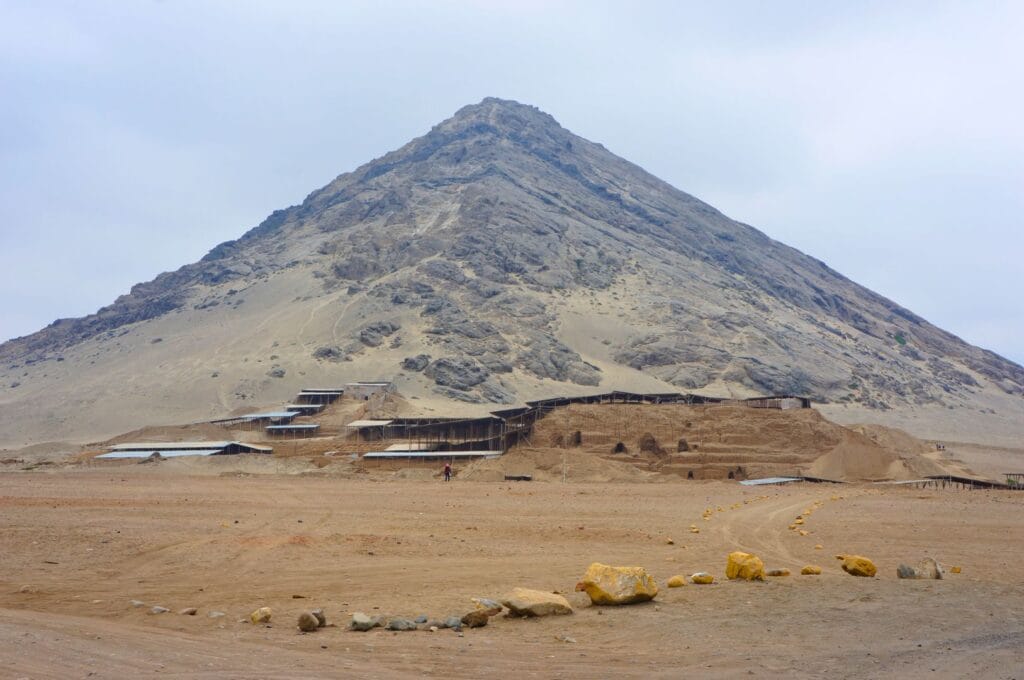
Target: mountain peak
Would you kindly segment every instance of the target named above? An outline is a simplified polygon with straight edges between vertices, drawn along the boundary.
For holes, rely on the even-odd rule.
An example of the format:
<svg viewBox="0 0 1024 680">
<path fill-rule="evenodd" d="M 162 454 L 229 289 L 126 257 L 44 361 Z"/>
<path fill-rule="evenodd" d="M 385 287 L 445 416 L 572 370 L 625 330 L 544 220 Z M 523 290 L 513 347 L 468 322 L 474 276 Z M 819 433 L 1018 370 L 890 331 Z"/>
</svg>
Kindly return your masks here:
<svg viewBox="0 0 1024 680">
<path fill-rule="evenodd" d="M 529 136 L 543 131 L 548 135 L 566 135 L 570 134 L 550 115 L 531 105 L 523 104 L 516 101 L 491 97 L 487 97 L 480 102 L 462 107 L 453 116 L 434 127 L 431 132 L 447 135 L 458 134 L 494 134 L 505 137 Z"/>
<path fill-rule="evenodd" d="M 0 385 L 15 385 L 0 395 L 0 430 L 59 439 L 83 428 L 106 428 L 114 415 L 131 410 L 137 395 L 122 389 L 126 381 L 142 380 L 154 403 L 178 404 L 175 419 L 199 419 L 225 407 L 274 401 L 315 376 L 333 384 L 375 376 L 393 376 L 404 395 L 479 404 L 608 389 L 796 394 L 873 409 L 986 408 L 1020 422 L 1024 368 L 967 344 L 801 253 L 772 240 L 566 129 L 537 107 L 488 97 L 461 109 L 425 135 L 330 182 L 299 205 L 276 212 L 241 238 L 216 247 L 202 260 L 142 284 L 92 316 L 60 323 L 0 347 Z M 55 399 L 77 404 L 82 393 L 98 395 L 54 428 L 50 408 Z"/>
</svg>

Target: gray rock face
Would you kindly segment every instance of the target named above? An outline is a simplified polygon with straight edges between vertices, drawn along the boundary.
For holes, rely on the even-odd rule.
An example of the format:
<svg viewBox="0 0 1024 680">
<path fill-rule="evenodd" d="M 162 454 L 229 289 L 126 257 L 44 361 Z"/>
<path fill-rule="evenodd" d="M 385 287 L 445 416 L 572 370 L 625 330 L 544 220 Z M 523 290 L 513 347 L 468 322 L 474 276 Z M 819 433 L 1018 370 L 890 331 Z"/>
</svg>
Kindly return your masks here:
<svg viewBox="0 0 1024 680">
<path fill-rule="evenodd" d="M 381 321 L 369 325 L 359 331 L 359 340 L 364 344 L 371 347 L 376 347 L 381 345 L 386 337 L 390 336 L 401 328 L 399 324 L 388 321 Z"/>
<path fill-rule="evenodd" d="M 345 358 L 345 353 L 339 346 L 320 346 L 313 353 L 313 357 L 319 360 L 337 362 L 343 361 Z"/>
<path fill-rule="evenodd" d="M 473 360 L 444 357 L 433 362 L 424 370 L 424 374 L 433 379 L 437 385 L 465 391 L 485 381 L 490 373 Z"/>
<path fill-rule="evenodd" d="M 403 361 L 401 365 L 404 370 L 416 371 L 416 372 L 424 370 L 429 364 L 431 359 L 430 355 L 424 354 L 420 354 L 412 357 L 406 357 Z"/>
</svg>

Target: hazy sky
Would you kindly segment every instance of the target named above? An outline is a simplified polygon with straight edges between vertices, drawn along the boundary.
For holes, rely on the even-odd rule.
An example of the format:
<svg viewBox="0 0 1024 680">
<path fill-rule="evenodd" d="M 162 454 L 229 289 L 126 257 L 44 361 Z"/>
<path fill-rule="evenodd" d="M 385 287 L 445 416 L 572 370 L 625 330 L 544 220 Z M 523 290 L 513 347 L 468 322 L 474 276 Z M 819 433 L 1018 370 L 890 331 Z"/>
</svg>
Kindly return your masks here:
<svg viewBox="0 0 1024 680">
<path fill-rule="evenodd" d="M 620 2 L 180 2 L 60 2 L 0 0 L 0 340 L 30 333 L 58 318 L 90 314 L 139 282 L 197 259 L 219 242 L 237 237 L 277 208 L 293 205 L 337 175 L 405 143 L 462 107 L 491 95 L 537 105 L 562 124 L 771 236 L 802 250 L 967 340 L 1024 364 L 1024 3 Z"/>
</svg>

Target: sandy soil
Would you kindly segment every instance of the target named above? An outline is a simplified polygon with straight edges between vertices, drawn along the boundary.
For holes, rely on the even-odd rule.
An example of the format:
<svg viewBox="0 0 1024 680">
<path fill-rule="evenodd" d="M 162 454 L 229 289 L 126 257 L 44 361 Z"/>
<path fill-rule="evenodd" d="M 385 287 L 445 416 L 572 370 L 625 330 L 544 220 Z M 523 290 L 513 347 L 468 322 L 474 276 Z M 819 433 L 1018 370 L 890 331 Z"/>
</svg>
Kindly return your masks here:
<svg viewBox="0 0 1024 680">
<path fill-rule="evenodd" d="M 572 484 L 409 481 L 330 475 L 298 460 L 249 462 L 171 461 L 154 465 L 96 465 L 0 474 L 0 677 L 481 677 L 737 677 L 1019 677 L 1024 636 L 1024 541 L 1024 493 L 811 485 L 753 489 L 726 482 Z M 771 568 L 821 564 L 824 575 L 662 590 L 654 604 L 593 608 L 573 587 L 591 561 L 644 565 L 662 584 L 673 574 L 707 570 L 724 579 L 725 555 L 734 548 L 757 552 Z M 344 628 L 352 612 L 437 617 L 469 611 L 471 596 L 499 596 L 516 585 L 564 592 L 577 609 L 573 616 L 536 620 L 493 619 L 489 627 L 465 632 L 354 633 Z M 929 554 L 964 571 L 940 581 L 898 581 L 895 566 Z M 877 579 L 854 578 L 839 571 L 833 553 L 865 553 L 880 566 Z M 320 605 L 338 626 L 303 636 L 294 626 L 298 612 Z M 270 627 L 239 622 L 254 608 L 267 605 L 275 611 Z M 803 537 L 786 528 L 796 515 L 817 503 Z M 159 616 L 129 605 L 132 598 L 173 610 Z M 200 608 L 195 617 L 173 613 L 189 605 Z M 211 609 L 228 615 L 209 619 Z"/>
</svg>

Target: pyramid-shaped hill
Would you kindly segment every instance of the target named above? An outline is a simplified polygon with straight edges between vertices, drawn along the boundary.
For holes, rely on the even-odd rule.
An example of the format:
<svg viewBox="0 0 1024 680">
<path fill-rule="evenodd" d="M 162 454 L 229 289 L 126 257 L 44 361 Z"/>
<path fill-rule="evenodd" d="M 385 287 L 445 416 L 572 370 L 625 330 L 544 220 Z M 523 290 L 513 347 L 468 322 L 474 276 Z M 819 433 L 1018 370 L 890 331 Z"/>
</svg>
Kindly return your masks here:
<svg viewBox="0 0 1024 680">
<path fill-rule="evenodd" d="M 244 407 L 283 404 L 302 386 L 375 378 L 391 379 L 414 406 L 426 413 L 476 413 L 533 398 L 621 389 L 642 392 L 701 392 L 712 395 L 801 394 L 851 420 L 888 419 L 930 436 L 955 437 L 966 431 L 1010 441 L 1024 422 L 1024 368 L 964 342 L 898 305 L 850 281 L 815 259 L 783 245 L 569 131 L 535 108 L 496 98 L 469 106 L 401 148 L 335 179 L 297 206 L 278 211 L 237 240 L 217 245 L 203 260 L 139 285 L 94 316 L 64 320 L 0 347 L 0 447 L 57 439 L 97 439 L 144 425 L 201 421 Z"/>
</svg>

